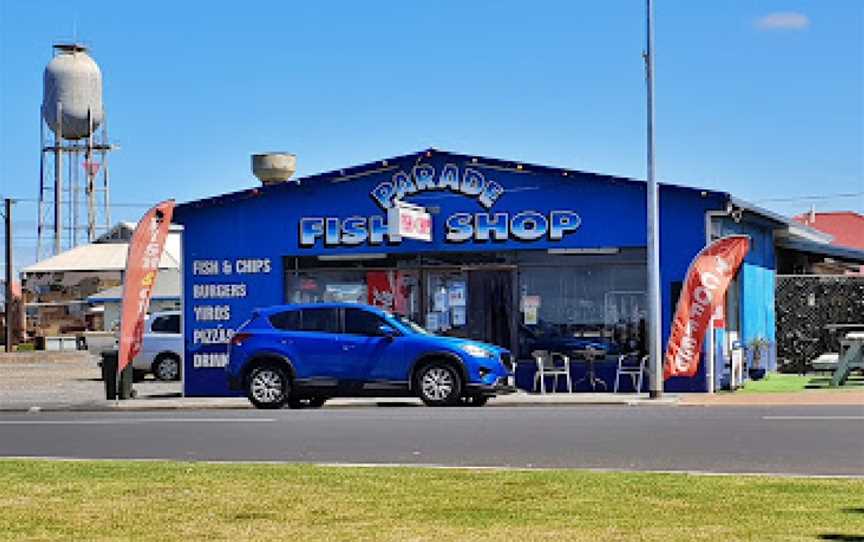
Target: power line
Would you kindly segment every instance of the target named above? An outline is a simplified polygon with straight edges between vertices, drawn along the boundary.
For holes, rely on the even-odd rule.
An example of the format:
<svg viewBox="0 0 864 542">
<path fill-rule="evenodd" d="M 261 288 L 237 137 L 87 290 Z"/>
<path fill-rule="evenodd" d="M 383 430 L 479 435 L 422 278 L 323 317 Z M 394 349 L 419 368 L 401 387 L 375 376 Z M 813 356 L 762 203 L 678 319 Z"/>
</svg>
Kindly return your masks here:
<svg viewBox="0 0 864 542">
<path fill-rule="evenodd" d="M 112 202 L 109 207 L 122 207 L 141 208 L 146 207 L 148 208 L 153 206 L 153 203 L 116 203 Z M 14 202 L 33 203 L 37 203 L 40 201 L 35 198 L 12 198 Z M 48 200 L 42 202 L 49 205 L 51 205 L 55 202 Z"/>
<path fill-rule="evenodd" d="M 812 201 L 860 197 L 864 196 L 864 192 L 853 192 L 851 193 L 841 193 L 825 195 L 820 195 L 800 196 L 780 198 L 768 198 L 755 200 L 756 203 L 767 203 L 765 202 L 781 203 L 786 202 L 791 203 L 803 201 Z"/>
</svg>

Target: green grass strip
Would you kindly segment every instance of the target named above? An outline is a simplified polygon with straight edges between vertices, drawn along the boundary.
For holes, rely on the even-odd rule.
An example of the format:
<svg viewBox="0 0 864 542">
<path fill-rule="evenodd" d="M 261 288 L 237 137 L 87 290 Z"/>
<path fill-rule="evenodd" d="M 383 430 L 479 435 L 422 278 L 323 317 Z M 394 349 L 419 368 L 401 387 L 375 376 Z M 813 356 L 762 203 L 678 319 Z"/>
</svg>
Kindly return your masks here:
<svg viewBox="0 0 864 542">
<path fill-rule="evenodd" d="M 831 375 L 827 373 L 819 375 L 805 375 L 770 373 L 761 380 L 755 381 L 748 381 L 740 392 L 749 393 L 796 392 L 807 390 L 830 390 L 839 392 L 855 390 L 864 390 L 864 376 L 856 374 L 850 377 L 845 386 L 830 388 Z"/>
<path fill-rule="evenodd" d="M 864 480 L 598 472 L 571 470 L 506 471 L 414 468 L 345 468 L 302 465 L 10 460 L 0 462 L 0 540 L 368 540 L 383 541 L 550 540 L 713 540 L 815 540 L 864 535 Z"/>
</svg>

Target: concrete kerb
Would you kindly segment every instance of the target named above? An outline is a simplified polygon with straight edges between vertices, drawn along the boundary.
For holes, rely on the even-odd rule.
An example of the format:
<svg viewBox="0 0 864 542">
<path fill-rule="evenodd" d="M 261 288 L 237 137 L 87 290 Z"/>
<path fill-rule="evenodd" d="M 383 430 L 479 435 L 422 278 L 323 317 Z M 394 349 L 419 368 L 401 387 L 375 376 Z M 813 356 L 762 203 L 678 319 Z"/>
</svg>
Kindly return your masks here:
<svg viewBox="0 0 864 542">
<path fill-rule="evenodd" d="M 667 395 L 659 400 L 648 399 L 647 396 L 579 393 L 570 395 L 563 393 L 540 395 L 522 393 L 494 398 L 487 403 L 487 408 L 516 407 L 520 408 L 541 407 L 582 407 L 605 406 L 656 407 L 663 406 L 704 407 L 767 406 L 813 406 L 836 405 L 864 407 L 864 395 L 857 392 L 827 394 L 802 393 L 798 394 L 773 394 L 717 396 L 702 394 Z M 78 403 L 60 402 L 45 402 L 41 404 L 19 400 L 12 404 L 0 404 L 0 412 L 103 412 L 179 410 L 247 410 L 253 407 L 244 397 L 222 398 L 161 398 L 144 397 L 130 400 L 115 401 L 99 400 Z M 327 402 L 325 409 L 378 408 L 402 408 L 423 407 L 418 399 L 385 397 L 387 398 L 335 398 Z"/>
<path fill-rule="evenodd" d="M 154 399 L 142 398 L 118 401 L 102 401 L 76 404 L 48 403 L 41 405 L 28 405 L 0 406 L 0 412 L 87 412 L 183 410 L 229 410 L 252 409 L 251 404 L 244 398 L 179 398 L 164 398 Z M 651 400 L 646 397 L 630 395 L 614 396 L 610 394 L 556 394 L 542 395 L 517 394 L 492 399 L 486 406 L 491 408 L 510 407 L 549 407 L 622 406 L 676 406 L 679 402 L 678 396 L 670 396 L 657 400 Z M 407 408 L 424 406 L 419 400 L 410 398 L 389 398 L 341 398 L 331 399 L 324 408 L 330 409 L 339 408 Z"/>
</svg>

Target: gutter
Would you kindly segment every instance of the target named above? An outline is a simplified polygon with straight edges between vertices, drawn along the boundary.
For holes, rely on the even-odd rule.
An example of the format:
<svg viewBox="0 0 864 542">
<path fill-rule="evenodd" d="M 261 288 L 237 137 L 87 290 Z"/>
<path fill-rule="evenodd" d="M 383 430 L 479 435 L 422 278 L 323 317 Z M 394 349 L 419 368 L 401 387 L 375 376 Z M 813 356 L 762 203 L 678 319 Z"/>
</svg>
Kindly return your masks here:
<svg viewBox="0 0 864 542">
<path fill-rule="evenodd" d="M 730 196 L 727 205 L 731 205 L 741 210 L 748 211 L 776 223 L 779 227 L 774 229 L 779 236 L 789 236 L 807 239 L 818 243 L 829 244 L 833 241 L 833 236 L 784 216 L 746 201 Z"/>
</svg>

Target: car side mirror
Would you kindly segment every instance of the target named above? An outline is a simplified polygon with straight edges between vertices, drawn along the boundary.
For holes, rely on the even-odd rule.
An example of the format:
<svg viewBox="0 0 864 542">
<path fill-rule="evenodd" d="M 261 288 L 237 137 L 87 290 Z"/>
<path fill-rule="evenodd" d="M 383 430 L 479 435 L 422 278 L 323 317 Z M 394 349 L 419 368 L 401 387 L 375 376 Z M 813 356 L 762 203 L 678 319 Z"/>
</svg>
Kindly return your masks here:
<svg viewBox="0 0 864 542">
<path fill-rule="evenodd" d="M 381 336 L 390 340 L 398 336 L 399 336 L 399 332 L 394 328 L 391 325 L 381 324 L 378 329 Z"/>
</svg>

